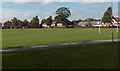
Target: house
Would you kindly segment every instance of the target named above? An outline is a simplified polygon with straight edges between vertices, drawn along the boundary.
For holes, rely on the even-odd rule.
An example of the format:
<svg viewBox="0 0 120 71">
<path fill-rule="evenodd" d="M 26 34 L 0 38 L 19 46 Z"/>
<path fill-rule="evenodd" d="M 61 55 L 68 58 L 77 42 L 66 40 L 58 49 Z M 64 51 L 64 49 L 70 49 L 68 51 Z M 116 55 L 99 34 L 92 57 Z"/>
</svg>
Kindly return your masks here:
<svg viewBox="0 0 120 71">
<path fill-rule="evenodd" d="M 61 23 L 57 23 L 57 27 L 60 28 L 64 27 L 63 26 L 63 24 Z"/>
<path fill-rule="evenodd" d="M 116 26 L 120 26 L 120 18 L 116 17 L 113 17 L 113 25 Z"/>
<path fill-rule="evenodd" d="M 62 28 L 63 26 L 63 24 L 61 23 L 56 23 L 54 20 L 51 26 L 51 27 L 55 27 Z"/>
<path fill-rule="evenodd" d="M 51 27 L 55 27 L 56 26 L 56 22 L 54 20 L 51 26 Z"/>
<path fill-rule="evenodd" d="M 71 26 L 72 25 L 65 24 L 65 25 L 62 23 L 56 23 L 52 23 L 51 27 L 55 27 L 55 24 L 56 24 L 56 27 L 59 28 L 66 28 Z"/>
<path fill-rule="evenodd" d="M 3 27 L 1 28 L 5 29 L 9 29 L 13 27 L 12 24 L 12 22 L 8 20 L 9 21 L 7 21 L 3 23 Z"/>
<path fill-rule="evenodd" d="M 62 23 L 57 23 L 53 22 L 51 26 L 52 27 L 56 27 L 60 28 L 64 27 Z M 49 27 L 45 22 L 42 26 L 42 27 L 46 28 L 50 28 Z M 57 26 L 54 25 L 57 24 Z"/>
<path fill-rule="evenodd" d="M 42 26 L 44 28 L 49 28 L 49 26 L 45 23 L 43 23 Z"/>
<path fill-rule="evenodd" d="M 113 24 L 107 23 L 103 24 L 105 23 L 102 23 L 102 26 L 113 26 L 111 25 L 116 26 L 120 26 L 120 18 L 116 17 L 111 17 L 113 18 L 112 23 Z"/>
<path fill-rule="evenodd" d="M 77 26 L 85 27 L 86 26 L 101 26 L 100 21 L 96 21 L 86 22 L 82 21 L 78 23 Z"/>
<path fill-rule="evenodd" d="M 61 23 L 56 23 L 54 20 L 51 26 L 52 27 L 63 28 L 67 27 L 65 26 L 67 25 L 63 25 L 63 23 L 59 22 Z"/>
</svg>

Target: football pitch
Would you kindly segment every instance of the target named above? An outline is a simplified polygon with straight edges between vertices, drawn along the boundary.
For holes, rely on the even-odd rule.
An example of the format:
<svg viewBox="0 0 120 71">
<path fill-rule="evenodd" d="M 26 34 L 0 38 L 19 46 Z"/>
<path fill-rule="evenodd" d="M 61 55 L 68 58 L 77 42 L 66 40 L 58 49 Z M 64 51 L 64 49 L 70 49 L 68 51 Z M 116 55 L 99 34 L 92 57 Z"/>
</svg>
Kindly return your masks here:
<svg viewBox="0 0 120 71">
<path fill-rule="evenodd" d="M 2 48 L 14 47 L 25 46 L 43 45 L 48 44 L 55 44 L 59 43 L 74 42 L 85 41 L 100 40 L 111 39 L 111 28 L 101 28 L 101 32 L 99 35 L 99 31 L 98 28 L 41 28 L 37 29 L 3 29 L 2 32 Z M 118 38 L 118 34 L 115 27 L 114 32 L 114 38 Z"/>
</svg>

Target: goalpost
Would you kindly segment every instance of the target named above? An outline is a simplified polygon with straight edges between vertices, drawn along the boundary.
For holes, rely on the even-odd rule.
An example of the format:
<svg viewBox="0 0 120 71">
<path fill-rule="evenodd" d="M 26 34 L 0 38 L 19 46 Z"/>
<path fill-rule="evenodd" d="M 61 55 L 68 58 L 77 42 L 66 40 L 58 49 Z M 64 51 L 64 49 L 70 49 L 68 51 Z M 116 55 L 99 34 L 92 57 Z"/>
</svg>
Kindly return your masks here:
<svg viewBox="0 0 120 71">
<path fill-rule="evenodd" d="M 101 21 L 100 19 L 99 24 L 99 35 L 101 32 L 101 27 L 100 29 Z"/>
</svg>

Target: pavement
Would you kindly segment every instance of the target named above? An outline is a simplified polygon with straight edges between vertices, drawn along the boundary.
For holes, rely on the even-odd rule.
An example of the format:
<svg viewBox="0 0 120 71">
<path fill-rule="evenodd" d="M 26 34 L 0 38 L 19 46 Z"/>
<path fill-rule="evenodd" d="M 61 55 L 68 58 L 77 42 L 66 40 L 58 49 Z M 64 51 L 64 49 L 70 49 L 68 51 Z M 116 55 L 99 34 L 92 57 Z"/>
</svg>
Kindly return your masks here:
<svg viewBox="0 0 120 71">
<path fill-rule="evenodd" d="M 39 50 L 44 49 L 57 48 L 69 47 L 70 46 L 83 45 L 94 44 L 105 43 L 112 42 L 112 40 L 97 40 L 93 41 L 83 41 L 79 42 L 65 43 L 54 44 L 44 45 L 34 46 L 24 47 L 10 48 L 5 48 L 1 50 L 0 49 L 0 53 L 4 53 L 2 54 L 6 53 L 19 52 L 26 51 Z M 120 41 L 120 39 L 115 39 L 114 42 L 116 42 Z"/>
</svg>

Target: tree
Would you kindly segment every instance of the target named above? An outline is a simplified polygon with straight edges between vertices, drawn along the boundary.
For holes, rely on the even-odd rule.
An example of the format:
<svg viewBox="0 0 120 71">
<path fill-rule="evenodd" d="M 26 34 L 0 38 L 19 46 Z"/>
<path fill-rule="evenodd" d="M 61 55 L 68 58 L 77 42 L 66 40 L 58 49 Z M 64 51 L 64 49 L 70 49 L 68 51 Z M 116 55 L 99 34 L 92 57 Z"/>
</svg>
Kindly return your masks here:
<svg viewBox="0 0 120 71">
<path fill-rule="evenodd" d="M 111 23 L 112 19 L 112 8 L 110 7 L 109 6 L 103 15 L 102 20 L 103 23 Z"/>
<path fill-rule="evenodd" d="M 44 24 L 46 19 L 43 19 L 41 22 L 41 24 Z"/>
<path fill-rule="evenodd" d="M 39 26 L 39 21 L 38 16 L 37 16 L 33 17 L 33 19 L 31 21 L 31 25 L 35 28 Z"/>
<path fill-rule="evenodd" d="M 65 19 L 64 17 L 63 19 L 63 17 L 59 15 L 60 16 L 56 16 L 54 19 L 55 22 L 56 20 L 56 23 L 59 23 Z"/>
<path fill-rule="evenodd" d="M 90 22 L 95 20 L 93 18 L 89 18 L 84 20 L 89 23 L 87 23 L 89 27 L 90 26 L 93 24 Z"/>
<path fill-rule="evenodd" d="M 53 20 L 52 21 L 52 16 L 49 16 L 45 21 L 46 24 L 50 27 L 51 27 Z"/>
<path fill-rule="evenodd" d="M 77 24 L 83 20 L 78 19 L 80 20 L 73 20 L 70 22 L 74 25 L 75 24 Z"/>
<path fill-rule="evenodd" d="M 23 22 L 20 20 L 18 20 L 18 25 L 21 29 L 22 27 Z"/>
<path fill-rule="evenodd" d="M 68 19 L 64 19 L 62 23 L 63 23 L 64 26 L 68 28 L 70 24 L 71 26 L 72 24 Z"/>
<path fill-rule="evenodd" d="M 16 17 L 15 16 L 12 20 L 12 24 L 15 28 L 16 27 L 19 25 L 18 21 Z"/>
<path fill-rule="evenodd" d="M 22 26 L 26 28 L 27 27 L 29 22 L 25 19 L 23 22 Z"/>
<path fill-rule="evenodd" d="M 44 23 L 45 23 L 46 19 L 42 19 L 40 26 L 41 28 Z"/>
<path fill-rule="evenodd" d="M 54 19 L 55 23 L 56 22 L 55 26 L 57 27 L 57 23 L 62 23 L 67 25 L 70 24 L 65 22 L 68 22 L 68 19 L 66 18 L 70 17 L 71 13 L 69 9 L 70 8 L 62 7 L 61 7 L 57 9 L 56 12 L 57 15 Z"/>
<path fill-rule="evenodd" d="M 0 26 L 1 28 L 2 24 L 0 21 Z"/>
<path fill-rule="evenodd" d="M 56 14 L 59 16 L 62 16 L 64 18 L 68 18 L 71 14 L 70 10 L 68 10 L 70 9 L 65 7 L 61 7 L 56 10 Z"/>
</svg>

